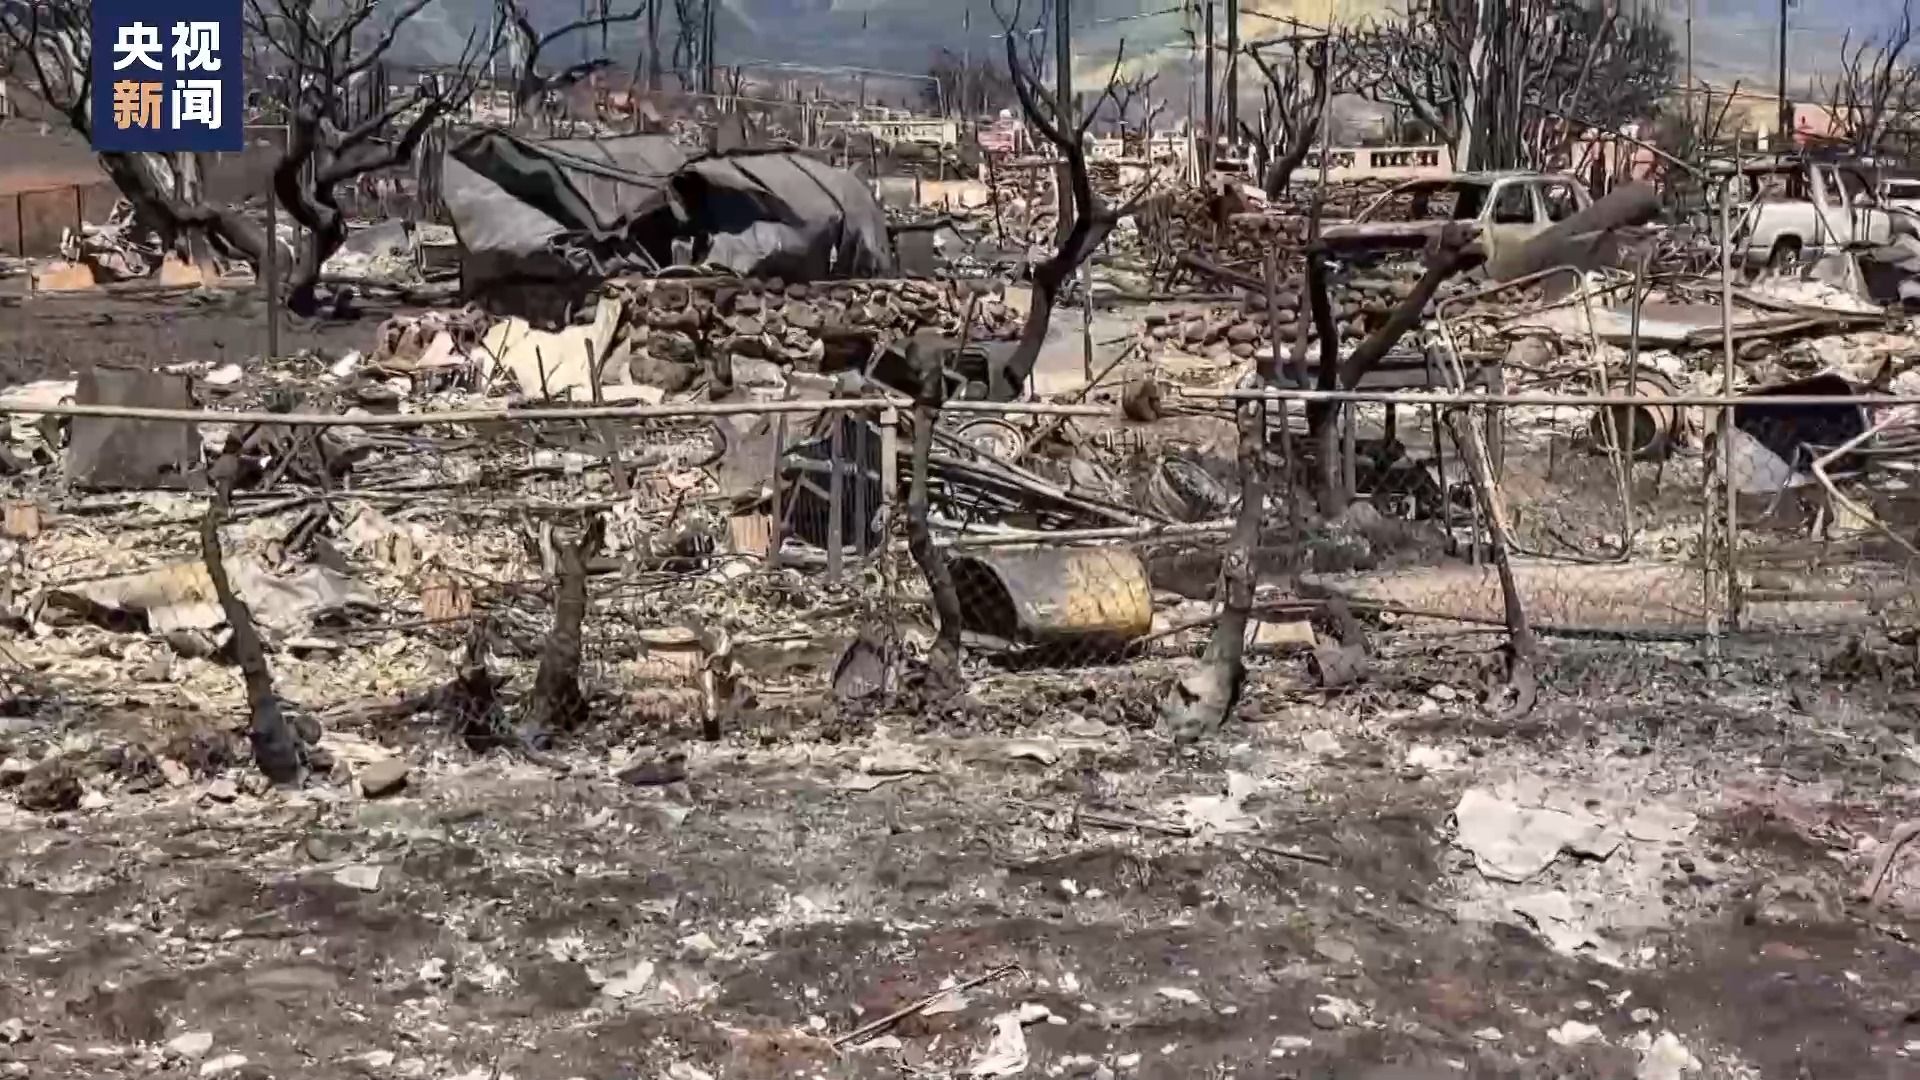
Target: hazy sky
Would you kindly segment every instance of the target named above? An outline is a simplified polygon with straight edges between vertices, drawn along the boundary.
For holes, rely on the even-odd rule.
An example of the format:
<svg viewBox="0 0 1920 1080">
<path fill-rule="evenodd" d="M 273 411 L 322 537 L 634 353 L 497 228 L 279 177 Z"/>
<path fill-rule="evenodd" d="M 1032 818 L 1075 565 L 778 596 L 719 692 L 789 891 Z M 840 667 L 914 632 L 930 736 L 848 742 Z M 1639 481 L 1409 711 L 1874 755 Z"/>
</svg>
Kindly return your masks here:
<svg viewBox="0 0 1920 1080">
<path fill-rule="evenodd" d="M 911 73 L 924 73 L 936 50 L 943 46 L 958 50 L 970 42 L 976 56 L 997 52 L 1001 45 L 991 37 L 1000 28 L 989 0 L 722 0 L 724 13 L 719 30 L 719 59 L 723 64 L 779 62 L 828 66 L 846 65 Z M 1695 76 L 1724 87 L 1739 79 L 1743 87 L 1771 94 L 1777 53 L 1778 0 L 1694 0 Z M 1104 70 L 1123 35 L 1131 56 L 1154 50 L 1186 56 L 1182 15 L 1165 11 L 1182 7 L 1182 0 L 1072 0 L 1080 68 Z M 1897 17 L 1902 0 L 1796 0 L 1790 14 L 1789 85 L 1794 94 L 1804 94 L 1809 76 L 1829 72 L 1838 63 L 1842 36 L 1850 23 L 1856 35 L 1885 32 Z M 1345 20 L 1398 8 L 1405 0 L 1243 0 L 1243 37 L 1276 32 L 1282 27 L 1251 12 L 1293 14 L 1310 22 L 1325 22 L 1330 11 Z M 1625 5 L 1643 4 L 1669 18 L 1679 39 L 1689 0 L 1617 0 Z M 562 22 L 577 16 L 581 0 L 533 0 L 544 21 Z M 454 7 L 484 8 L 487 0 L 450 0 Z M 1029 25 L 1044 0 L 1024 0 Z M 999 0 L 1002 10 L 1011 13 L 1017 0 Z M 638 0 L 612 0 L 617 11 Z M 962 33 L 970 11 L 971 35 Z"/>
<path fill-rule="evenodd" d="M 911 50 L 929 51 L 941 38 L 958 42 L 962 13 L 970 6 L 976 40 L 998 28 L 987 0 L 723 0 L 729 9 L 765 30 L 784 23 L 782 33 L 761 39 L 809 52 L 859 53 L 845 31 L 858 29 L 864 15 L 869 55 L 893 58 Z M 1693 0 L 1696 76 L 1716 80 L 1765 78 L 1770 87 L 1777 56 L 1778 0 Z M 1850 24 L 1857 35 L 1886 30 L 1898 16 L 1902 0 L 1795 0 L 1790 12 L 1789 83 L 1798 89 L 1803 73 L 1828 70 L 1837 60 L 1842 35 Z M 1131 52 L 1145 45 L 1167 46 L 1184 40 L 1178 14 L 1115 22 L 1120 17 L 1181 6 L 1179 0 L 1074 0 L 1075 20 L 1090 53 L 1109 49 L 1124 33 Z M 1310 21 L 1323 21 L 1329 10 L 1348 17 L 1399 6 L 1397 0 L 1242 0 L 1243 9 L 1295 14 Z M 1687 0 L 1621 0 L 1627 7 L 1640 2 L 1669 16 L 1678 32 L 1685 19 Z M 1243 33 L 1253 33 L 1267 21 L 1243 14 Z M 1027 0 L 1028 12 L 1037 11 L 1041 0 Z M 1012 0 L 1001 0 L 1002 10 L 1012 11 Z M 935 27 L 951 26 L 949 33 L 934 32 Z"/>
</svg>

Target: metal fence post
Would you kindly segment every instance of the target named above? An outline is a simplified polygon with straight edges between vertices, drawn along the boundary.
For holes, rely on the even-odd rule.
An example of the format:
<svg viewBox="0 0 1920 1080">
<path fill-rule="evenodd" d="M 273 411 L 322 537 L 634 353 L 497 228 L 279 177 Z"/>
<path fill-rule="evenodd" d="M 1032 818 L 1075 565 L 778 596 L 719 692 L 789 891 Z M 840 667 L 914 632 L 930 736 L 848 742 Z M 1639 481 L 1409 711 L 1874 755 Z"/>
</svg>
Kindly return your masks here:
<svg viewBox="0 0 1920 1080">
<path fill-rule="evenodd" d="M 267 326 L 267 359 L 276 358 L 279 352 L 278 332 L 279 328 L 279 289 L 277 267 L 277 199 L 269 175 L 266 202 L 266 242 L 263 255 L 263 274 L 266 294 Z"/>
<path fill-rule="evenodd" d="M 837 585 L 842 581 L 844 547 L 843 516 L 845 499 L 844 484 L 844 437 L 845 413 L 836 413 L 833 417 L 829 441 L 829 451 L 831 472 L 829 482 L 829 519 L 827 525 L 827 575 L 830 584 Z"/>
</svg>

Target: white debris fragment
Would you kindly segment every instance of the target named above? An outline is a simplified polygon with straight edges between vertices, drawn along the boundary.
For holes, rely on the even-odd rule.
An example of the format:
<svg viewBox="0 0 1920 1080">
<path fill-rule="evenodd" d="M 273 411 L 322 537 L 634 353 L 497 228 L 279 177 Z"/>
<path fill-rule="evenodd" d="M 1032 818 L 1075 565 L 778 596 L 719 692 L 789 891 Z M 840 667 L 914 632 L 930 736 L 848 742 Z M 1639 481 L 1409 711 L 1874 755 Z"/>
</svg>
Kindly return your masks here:
<svg viewBox="0 0 1920 1080">
<path fill-rule="evenodd" d="M 1258 788 L 1258 782 L 1248 774 L 1229 771 L 1226 776 L 1226 793 L 1215 796 L 1185 796 L 1172 800 L 1171 806 L 1182 823 L 1198 831 L 1220 834 L 1242 833 L 1251 831 L 1257 823 L 1244 811 L 1243 804 Z"/>
<path fill-rule="evenodd" d="M 163 1048 L 166 1056 L 171 1059 L 189 1061 L 199 1061 L 209 1053 L 213 1045 L 213 1035 L 205 1030 L 181 1034 L 168 1041 Z"/>
<path fill-rule="evenodd" d="M 1575 1047 L 1599 1039 L 1603 1032 L 1596 1026 L 1578 1021 L 1570 1020 L 1547 1032 L 1549 1039 L 1558 1045 L 1565 1047 Z"/>
<path fill-rule="evenodd" d="M 1041 1023 L 1058 1024 L 1064 1022 L 1062 1018 L 1058 1017 L 1045 1005 L 1037 1002 L 1028 1002 L 1022 1004 L 1018 1012 L 1019 1019 L 1024 1026 Z"/>
<path fill-rule="evenodd" d="M 1406 767 L 1419 769 L 1429 773 L 1444 773 L 1456 771 L 1460 768 L 1460 756 L 1459 751 L 1449 748 L 1420 745 L 1409 748 L 1406 754 L 1405 761 Z"/>
<path fill-rule="evenodd" d="M 383 869 L 380 865 L 366 864 L 356 864 L 342 868 L 334 873 L 334 880 L 344 886 L 368 893 L 376 892 L 380 890 Z"/>
<path fill-rule="evenodd" d="M 1156 994 L 1162 998 L 1179 1004 L 1198 1005 L 1202 1003 L 1203 999 L 1199 994 L 1189 989 L 1177 987 L 1161 987 L 1156 990 Z"/>
<path fill-rule="evenodd" d="M 1509 902 L 1509 908 L 1524 919 L 1555 951 L 1567 956 L 1588 957 L 1614 968 L 1624 967 L 1624 955 L 1619 946 L 1582 926 L 1571 897 L 1565 891 L 1556 890 L 1519 897 Z"/>
<path fill-rule="evenodd" d="M 1525 882 L 1543 872 L 1564 850 L 1595 859 L 1607 859 L 1623 840 L 1597 820 L 1552 809 L 1523 807 L 1479 788 L 1467 790 L 1454 810 L 1458 831 L 1455 844 L 1473 854 L 1479 871 L 1487 877 L 1507 882 Z"/>
<path fill-rule="evenodd" d="M 1691 1054 L 1671 1031 L 1661 1033 L 1643 1053 L 1635 1080 L 1682 1080 L 1687 1075 L 1700 1073 L 1704 1067 L 1697 1057 Z"/>
<path fill-rule="evenodd" d="M 634 965 L 628 972 L 607 982 L 601 989 L 605 994 L 617 1000 L 639 995 L 650 985 L 654 977 L 655 965 L 650 961 L 642 960 Z"/>
<path fill-rule="evenodd" d="M 1056 744 L 1051 739 L 1025 739 L 1010 742 L 1003 748 L 1003 756 L 1010 760 L 1030 760 L 1045 766 L 1054 765 L 1059 759 L 1059 752 Z"/>
<path fill-rule="evenodd" d="M 1473 1032 L 1473 1037 L 1483 1042 L 1496 1043 L 1500 1042 L 1504 1039 L 1504 1035 L 1498 1028 L 1488 1027 Z"/>
<path fill-rule="evenodd" d="M 236 1071 L 247 1065 L 249 1060 L 246 1056 L 236 1053 L 209 1060 L 202 1064 L 199 1070 L 199 1075 L 203 1077 L 213 1077 Z"/>
<path fill-rule="evenodd" d="M 899 776 L 934 773 L 934 767 L 921 760 L 909 747 L 887 747 L 872 755 L 863 756 L 858 763 L 861 772 L 874 776 Z"/>
<path fill-rule="evenodd" d="M 1326 995 L 1319 995 L 1316 999 L 1316 1004 L 1310 1012 L 1310 1019 L 1315 1026 L 1324 1030 L 1333 1030 L 1353 1023 L 1364 1018 L 1367 1011 L 1365 1006 L 1347 999 Z"/>
<path fill-rule="evenodd" d="M 1312 1039 L 1300 1036 L 1284 1035 L 1275 1039 L 1273 1046 L 1268 1053 L 1271 1058 L 1281 1058 L 1311 1048 L 1313 1044 Z"/>
<path fill-rule="evenodd" d="M 1342 752 L 1342 745 L 1338 737 L 1323 729 L 1315 729 L 1303 733 L 1300 738 L 1302 749 L 1315 757 L 1324 758 L 1336 757 Z"/>
<path fill-rule="evenodd" d="M 1019 1012 L 1008 1012 L 996 1016 L 993 1021 L 994 1034 L 984 1052 L 967 1067 L 967 1075 L 975 1078 L 1013 1076 L 1025 1070 L 1030 1061 Z"/>
</svg>

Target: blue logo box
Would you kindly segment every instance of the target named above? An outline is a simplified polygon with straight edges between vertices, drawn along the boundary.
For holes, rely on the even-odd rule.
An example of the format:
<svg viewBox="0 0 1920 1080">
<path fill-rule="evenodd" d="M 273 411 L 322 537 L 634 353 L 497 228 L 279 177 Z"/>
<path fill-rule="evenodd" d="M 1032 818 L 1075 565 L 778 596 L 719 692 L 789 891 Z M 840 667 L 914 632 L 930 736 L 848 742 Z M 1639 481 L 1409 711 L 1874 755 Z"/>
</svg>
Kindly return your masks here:
<svg viewBox="0 0 1920 1080">
<path fill-rule="evenodd" d="M 243 148 L 244 109 L 241 0 L 92 0 L 92 144 L 95 150 L 133 152 L 237 151 Z"/>
</svg>

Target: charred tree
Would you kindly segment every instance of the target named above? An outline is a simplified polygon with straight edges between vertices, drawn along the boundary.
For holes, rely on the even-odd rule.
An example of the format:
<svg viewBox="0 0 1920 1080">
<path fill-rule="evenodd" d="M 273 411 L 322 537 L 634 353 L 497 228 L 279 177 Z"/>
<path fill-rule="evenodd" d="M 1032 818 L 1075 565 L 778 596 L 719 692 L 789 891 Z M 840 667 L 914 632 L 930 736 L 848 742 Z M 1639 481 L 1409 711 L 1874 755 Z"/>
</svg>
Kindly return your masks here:
<svg viewBox="0 0 1920 1080">
<path fill-rule="evenodd" d="M 1354 391 L 1399 341 L 1423 319 L 1426 307 L 1446 280 L 1471 266 L 1478 257 L 1471 245 L 1472 234 L 1462 226 L 1450 225 L 1433 238 L 1426 251 L 1426 271 L 1408 295 L 1392 310 L 1386 323 L 1375 330 L 1342 362 L 1338 359 L 1337 334 L 1331 311 L 1324 252 L 1309 252 L 1307 292 L 1322 352 L 1316 389 Z M 1318 401 L 1308 404 L 1309 438 L 1317 456 L 1316 495 L 1323 516 L 1333 517 L 1345 510 L 1345 497 L 1338 480 L 1335 422 L 1341 408 L 1335 403 Z"/>
<path fill-rule="evenodd" d="M 1678 59 L 1672 35 L 1657 13 L 1643 8 L 1623 17 L 1616 4 L 1602 0 L 1436 0 L 1408 7 L 1405 16 L 1368 24 L 1349 38 L 1356 92 L 1410 117 L 1453 148 L 1457 170 L 1550 167 L 1583 131 L 1543 113 L 1536 104 L 1587 117 L 1608 132 L 1651 114 L 1669 97 Z"/>
<path fill-rule="evenodd" d="M 16 0 L 0 5 L 0 33 L 11 52 L 11 73 L 31 95 L 37 96 L 80 136 L 91 140 L 93 124 L 90 74 L 93 61 L 90 0 Z M 266 251 L 266 234 L 241 214 L 206 203 L 182 179 L 190 170 L 188 155 L 152 153 L 101 153 L 101 166 L 132 207 L 139 223 L 154 230 L 168 247 L 188 254 L 203 242 L 219 253 L 258 266 Z"/>
<path fill-rule="evenodd" d="M 256 764 L 271 782 L 280 785 L 298 784 L 305 776 L 306 755 L 303 743 L 275 690 L 269 668 L 249 607 L 236 595 L 228 576 L 218 530 L 227 517 L 230 493 L 240 463 L 236 447 L 217 462 L 214 468 L 214 494 L 199 527 L 202 557 L 216 597 L 232 633 L 230 651 L 242 671 L 249 709 L 248 738 Z"/>
<path fill-rule="evenodd" d="M 419 77 L 411 92 L 389 97 L 385 83 L 397 36 L 432 0 L 246 0 L 246 31 L 266 43 L 268 54 L 283 71 L 292 101 L 286 104 L 289 141 L 272 175 L 276 197 L 309 235 L 287 278 L 288 308 L 305 316 L 318 313 L 322 265 L 346 242 L 348 221 L 338 201 L 340 188 L 408 163 L 427 134 L 468 101 L 500 43 L 500 32 L 484 38 L 478 29 L 469 34 L 455 62 Z"/>
<path fill-rule="evenodd" d="M 962 619 L 959 597 L 945 553 L 934 544 L 930 522 L 929 470 L 934 430 L 945 400 L 945 350 L 921 339 L 913 339 L 907 347 L 916 382 L 913 413 L 913 437 L 907 519 L 909 553 L 928 583 L 936 618 L 936 637 L 928 658 L 928 689 L 934 696 L 947 696 L 959 689 Z"/>
<path fill-rule="evenodd" d="M 581 686 L 580 673 L 583 650 L 583 627 L 587 606 L 587 561 L 599 551 L 603 522 L 596 516 L 578 540 L 555 534 L 553 545 L 555 556 L 555 596 L 553 629 L 546 639 L 531 692 L 521 705 L 517 741 L 529 748 L 542 749 L 556 736 L 573 732 L 583 725 L 590 711 Z"/>
<path fill-rule="evenodd" d="M 550 94 L 563 93 L 613 64 L 613 59 L 604 55 L 582 60 L 551 74 L 543 73 L 541 61 L 544 52 L 558 40 L 600 29 L 604 45 L 606 30 L 613 26 L 635 22 L 658 9 L 651 3 L 643 3 L 628 11 L 617 13 L 602 12 L 575 20 L 543 34 L 536 29 L 524 0 L 497 0 L 499 22 L 513 38 L 515 115 L 522 117 L 539 115 L 538 107 Z"/>
<path fill-rule="evenodd" d="M 1537 699 L 1536 662 L 1537 649 L 1511 563 L 1512 536 L 1502 504 L 1498 498 L 1484 442 L 1460 408 L 1453 406 L 1445 412 L 1444 422 L 1463 459 L 1475 496 L 1476 509 L 1487 523 L 1491 554 L 1501 582 L 1505 621 L 1508 632 L 1509 685 L 1516 699 L 1502 710 L 1504 718 L 1516 718 L 1530 712 Z"/>
<path fill-rule="evenodd" d="M 1067 281 L 1102 244 L 1121 219 L 1129 215 L 1151 188 L 1151 179 L 1119 206 L 1109 206 L 1093 188 L 1087 154 L 1088 132 L 1103 104 L 1114 99 L 1126 43 L 1121 42 L 1104 89 L 1084 111 L 1050 93 L 1035 76 L 1042 66 L 1030 47 L 1024 57 L 1019 43 L 1035 37 L 1022 29 L 1021 11 L 1017 6 L 1011 18 L 1002 17 L 1008 70 L 1026 122 L 1061 156 L 1067 174 L 1072 216 L 1053 255 L 1032 271 L 1033 301 L 1021 336 L 1005 370 L 1005 386 L 995 387 L 996 396 L 1024 383 L 1037 360 L 1050 325 L 1053 307 Z"/>
<path fill-rule="evenodd" d="M 1337 42 L 1323 38 L 1302 47 L 1297 43 L 1290 63 L 1278 66 L 1264 56 L 1260 44 L 1246 50 L 1265 79 L 1260 131 L 1255 131 L 1242 122 L 1243 135 L 1261 152 L 1261 187 L 1270 198 L 1280 198 L 1317 140 L 1334 87 Z"/>
<path fill-rule="evenodd" d="M 1161 719 L 1177 741 L 1192 741 L 1218 730 L 1237 705 L 1245 680 L 1244 649 L 1255 586 L 1253 556 L 1257 548 L 1264 510 L 1266 485 L 1264 464 L 1265 412 L 1263 401 L 1241 401 L 1238 406 L 1236 467 L 1242 491 L 1234 532 L 1223 555 L 1218 590 L 1223 608 L 1198 667 L 1177 681 L 1161 703 Z M 1260 388 L 1261 380 L 1251 375 L 1240 384 L 1242 389 Z"/>
<path fill-rule="evenodd" d="M 1894 128 L 1908 128 L 1920 109 L 1920 67 L 1916 67 L 1910 54 L 1915 32 L 1910 2 L 1903 3 L 1900 18 L 1884 39 L 1868 37 L 1855 44 L 1849 31 L 1841 43 L 1840 63 L 1831 81 L 1821 80 L 1829 121 L 1834 127 L 1834 134 L 1845 139 L 1852 154 L 1864 157 L 1877 155 L 1884 137 Z"/>
<path fill-rule="evenodd" d="M 1151 163 L 1153 135 L 1158 116 L 1170 105 L 1167 99 L 1155 99 L 1154 94 L 1159 72 L 1143 72 L 1132 76 L 1116 80 L 1110 97 L 1114 119 L 1125 145 L 1137 130 L 1140 155 Z M 1137 115 L 1137 124 L 1131 119 Z"/>
</svg>

